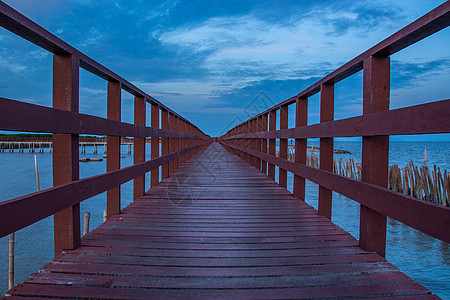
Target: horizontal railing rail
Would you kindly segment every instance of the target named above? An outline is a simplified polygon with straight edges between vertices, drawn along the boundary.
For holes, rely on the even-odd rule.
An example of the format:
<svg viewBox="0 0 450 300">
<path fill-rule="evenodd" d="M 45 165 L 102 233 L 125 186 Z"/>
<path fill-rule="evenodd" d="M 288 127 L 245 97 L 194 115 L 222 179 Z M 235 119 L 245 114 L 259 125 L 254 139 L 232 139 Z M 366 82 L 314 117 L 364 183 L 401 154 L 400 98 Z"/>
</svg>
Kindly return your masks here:
<svg viewBox="0 0 450 300">
<path fill-rule="evenodd" d="M 126 136 L 139 137 L 158 137 L 200 139 L 207 140 L 208 138 L 186 133 L 142 126 L 113 120 L 96 116 L 46 107 L 3 98 L 0 97 L 0 110 L 2 114 L 9 117 L 0 119 L 0 129 L 11 131 L 42 132 L 80 134 L 106 135 L 128 137 Z"/>
<path fill-rule="evenodd" d="M 300 139 L 307 138 L 344 137 L 372 136 L 385 135 L 408 135 L 425 134 L 448 133 L 450 124 L 450 99 L 430 103 L 368 114 L 334 121 L 319 123 L 307 126 L 269 131 L 264 131 L 245 133 L 223 138 L 221 140 L 243 139 L 254 138 L 296 138 Z"/>
<path fill-rule="evenodd" d="M 0 25 L 15 34 L 54 54 L 53 59 L 53 108 L 4 98 L 0 98 L 0 130 L 20 132 L 52 133 L 53 155 L 53 187 L 39 192 L 0 202 L 0 238 L 54 214 L 55 255 L 66 249 L 75 249 L 80 243 L 80 202 L 107 191 L 107 219 L 121 212 L 120 185 L 133 179 L 133 200 L 145 194 L 145 174 L 151 171 L 150 182 L 152 187 L 157 186 L 162 178 L 166 178 L 185 161 L 213 140 L 205 134 L 195 125 L 134 85 L 30 20 L 4 3 L 0 1 Z M 79 77 L 80 67 L 105 80 L 107 84 L 107 117 L 105 118 L 79 112 Z M 80 135 L 106 135 L 106 173 L 79 180 L 79 155 Z M 121 95 L 122 89 L 134 95 L 134 124 L 121 122 Z M 120 168 L 120 137 L 132 137 L 134 145 L 133 165 L 124 168 Z M 147 137 L 151 137 L 151 159 L 146 161 L 145 146 Z M 147 103 L 151 110 L 150 127 L 146 126 L 146 117 Z"/>
<path fill-rule="evenodd" d="M 287 171 L 294 174 L 293 194 L 301 199 L 305 200 L 305 179 L 319 184 L 318 213 L 331 219 L 332 191 L 336 192 L 360 203 L 360 244 L 362 248 L 385 255 L 386 241 L 386 223 L 388 216 L 445 242 L 450 242 L 450 207 L 422 200 L 388 189 L 389 136 L 396 135 L 450 133 L 450 100 L 435 101 L 430 103 L 389 110 L 390 86 L 390 55 L 395 53 L 449 26 L 450 22 L 450 1 L 443 4 L 324 77 L 295 96 L 279 103 L 236 126 L 219 138 L 219 142 L 275 180 L 275 166 L 279 168 L 278 180 L 280 185 L 287 187 Z M 363 115 L 334 121 L 334 85 L 340 81 L 363 70 Z M 335 137 L 362 137 L 361 181 L 333 173 L 333 142 Z M 320 138 L 320 148 L 319 169 L 306 165 L 307 138 Z M 308 98 L 320 92 L 320 123 L 308 125 Z M 295 105 L 295 128 L 288 128 L 288 105 Z M 295 161 L 288 161 L 288 139 L 295 139 Z M 449 202 L 448 193 L 444 197 L 444 204 Z M 278 157 L 276 144 L 279 140 Z M 279 118 L 279 129 L 277 129 L 277 118 Z"/>
</svg>

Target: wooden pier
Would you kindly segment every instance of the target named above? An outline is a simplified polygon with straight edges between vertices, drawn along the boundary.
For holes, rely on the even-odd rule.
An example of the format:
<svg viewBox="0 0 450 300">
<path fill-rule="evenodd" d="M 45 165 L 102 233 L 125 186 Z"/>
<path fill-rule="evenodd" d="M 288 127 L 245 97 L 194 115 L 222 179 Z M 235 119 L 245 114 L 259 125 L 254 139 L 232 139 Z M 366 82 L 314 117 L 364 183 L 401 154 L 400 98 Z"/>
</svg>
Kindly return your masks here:
<svg viewBox="0 0 450 300">
<path fill-rule="evenodd" d="M 102 298 L 120 299 L 131 298 L 224 298 L 228 299 L 267 298 L 368 298 L 417 299 L 437 297 L 385 260 L 387 216 L 442 241 L 450 243 L 450 208 L 389 189 L 389 136 L 450 133 L 450 99 L 393 109 L 389 108 L 390 82 L 390 56 L 450 26 L 450 0 L 446 2 L 348 62 L 299 93 L 233 127 L 215 141 L 190 121 L 109 69 L 73 47 L 0 1 L 0 26 L 53 54 L 53 108 L 0 97 L 0 131 L 52 133 L 53 184 L 51 188 L 0 202 L 0 238 L 8 235 L 52 215 L 54 219 L 54 260 L 16 286 L 12 284 L 7 297 Z M 363 72 L 363 115 L 334 121 L 334 85 L 358 72 Z M 80 67 L 107 83 L 107 118 L 79 113 Z M 333 173 L 333 142 L 335 137 L 362 137 L 361 174 L 356 178 Z M 80 146 L 84 135 L 106 136 L 106 173 L 80 179 Z M 361 204 L 359 241 L 331 222 L 333 191 Z M 106 222 L 81 238 L 80 202 L 106 192 Z M 134 96 L 134 124 L 121 122 L 121 97 L 123 90 Z M 307 125 L 309 98 L 320 92 L 320 124 Z M 133 165 L 120 167 L 121 137 L 132 137 Z M 307 179 L 319 185 L 317 211 L 305 203 L 305 183 Z M 307 163 L 307 142 L 308 138 L 320 138 L 320 155 L 314 166 Z M 133 180 L 133 203 L 121 210 L 121 185 Z M 288 139 L 295 139 L 293 162 L 289 160 Z M 288 128 L 289 107 L 295 111 L 295 127 Z M 146 158 L 146 142 L 149 138 L 159 142 L 151 144 L 151 156 Z M 293 185 L 288 187 L 288 171 L 294 176 Z M 151 190 L 145 191 L 145 181 L 150 180 Z"/>
<path fill-rule="evenodd" d="M 193 157 L 156 188 L 152 189 L 99 227 L 82 238 L 80 248 L 65 251 L 8 293 L 14 296 L 127 299 L 144 298 L 188 299 L 192 298 L 261 299 L 378 297 L 407 297 L 435 298 L 427 289 L 413 281 L 376 253 L 364 251 L 353 237 L 321 215 L 314 209 L 265 176 L 261 172 L 228 151 L 218 143 L 213 143 L 207 149 Z"/>
</svg>

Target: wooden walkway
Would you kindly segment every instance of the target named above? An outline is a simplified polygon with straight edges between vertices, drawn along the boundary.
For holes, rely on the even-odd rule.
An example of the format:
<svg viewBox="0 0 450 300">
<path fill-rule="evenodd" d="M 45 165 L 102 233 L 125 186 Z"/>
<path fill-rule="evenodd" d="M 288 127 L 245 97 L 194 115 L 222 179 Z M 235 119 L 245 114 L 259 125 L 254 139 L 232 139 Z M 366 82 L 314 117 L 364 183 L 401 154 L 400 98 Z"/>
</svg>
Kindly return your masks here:
<svg viewBox="0 0 450 300">
<path fill-rule="evenodd" d="M 122 214 L 111 219 L 84 237 L 81 247 L 58 256 L 39 271 L 11 290 L 10 294 L 17 296 L 85 298 L 182 298 L 224 298 L 228 299 L 271 298 L 335 298 L 388 297 L 437 298 L 421 285 L 417 284 L 380 256 L 363 251 L 353 237 L 317 213 L 313 208 L 298 199 L 217 143 L 213 143 L 204 151 L 193 157 L 169 178 L 124 209 Z"/>
</svg>

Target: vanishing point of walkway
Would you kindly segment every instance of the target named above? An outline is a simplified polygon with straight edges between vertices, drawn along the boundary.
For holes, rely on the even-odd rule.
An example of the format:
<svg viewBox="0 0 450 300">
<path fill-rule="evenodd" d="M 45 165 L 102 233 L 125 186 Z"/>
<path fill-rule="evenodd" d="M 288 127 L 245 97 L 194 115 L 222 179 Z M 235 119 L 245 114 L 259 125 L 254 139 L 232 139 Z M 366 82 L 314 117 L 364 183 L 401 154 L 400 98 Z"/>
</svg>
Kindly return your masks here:
<svg viewBox="0 0 450 300">
<path fill-rule="evenodd" d="M 86 298 L 225 298 L 229 299 L 270 298 L 315 298 L 406 297 L 435 297 L 426 289 L 413 281 L 377 254 L 364 252 L 353 237 L 317 213 L 313 208 L 293 196 L 287 191 L 216 142 L 184 164 L 169 178 L 124 209 L 120 215 L 114 217 L 84 237 L 80 248 L 63 253 L 9 292 L 15 296 Z"/>
</svg>

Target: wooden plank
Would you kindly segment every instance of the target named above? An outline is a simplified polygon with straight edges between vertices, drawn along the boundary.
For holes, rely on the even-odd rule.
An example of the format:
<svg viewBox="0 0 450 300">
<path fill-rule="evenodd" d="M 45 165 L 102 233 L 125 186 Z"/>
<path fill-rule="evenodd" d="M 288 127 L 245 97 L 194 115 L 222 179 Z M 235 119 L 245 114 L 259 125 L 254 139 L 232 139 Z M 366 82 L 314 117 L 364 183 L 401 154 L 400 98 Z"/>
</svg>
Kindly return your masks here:
<svg viewBox="0 0 450 300">
<path fill-rule="evenodd" d="M 401 272 L 392 272 L 388 274 L 375 273 L 362 275 L 359 280 L 350 276 L 342 276 L 342 273 L 328 274 L 324 283 L 324 276 L 320 274 L 295 276 L 245 277 L 212 277 L 205 280 L 200 280 L 196 277 L 154 277 L 144 278 L 137 276 L 116 276 L 84 274 L 50 273 L 41 274 L 37 272 L 33 274 L 24 282 L 34 284 L 59 285 L 73 286 L 71 285 L 95 286 L 99 287 L 106 286 L 113 288 L 143 288 L 186 289 L 260 289 L 268 287 L 275 288 L 289 288 L 315 286 L 337 286 L 359 284 L 388 283 L 397 282 L 411 282 L 412 280 Z M 362 274 L 355 274 L 356 277 Z"/>
<path fill-rule="evenodd" d="M 398 269 L 386 262 L 365 262 L 354 264 L 339 264 L 317 265 L 287 266 L 243 267 L 236 268 L 234 267 L 185 267 L 163 266 L 135 266 L 106 264 L 102 265 L 87 263 L 68 264 L 55 262 L 50 262 L 42 268 L 43 274 L 50 272 L 77 274 L 129 275 L 136 276 L 178 276 L 182 277 L 191 276 L 205 277 L 212 276 L 289 276 L 298 275 L 331 274 L 343 274 L 348 273 L 348 276 L 353 276 L 353 274 L 365 272 L 370 273 L 387 273 L 399 271 Z"/>
<path fill-rule="evenodd" d="M 412 293 L 427 295 L 428 291 L 417 283 L 383 283 L 379 284 L 371 284 L 330 287 L 281 288 L 277 289 L 166 289 L 162 288 L 158 289 L 116 288 L 104 287 L 68 286 L 56 285 L 22 284 L 17 287 L 12 289 L 11 293 L 18 296 L 40 296 L 80 298 L 95 299 L 101 298 L 116 299 L 125 299 L 146 298 L 150 297 L 155 298 L 175 298 L 186 299 L 209 298 L 219 298 L 228 299 L 232 298 L 243 299 L 257 299 L 268 298 L 272 299 L 301 298 L 349 297 L 353 296 L 357 297 L 366 296 L 396 296 L 403 295 L 407 296 Z"/>
<path fill-rule="evenodd" d="M 131 248 L 120 248 L 90 247 L 82 246 L 70 252 L 76 254 L 95 255 L 110 255 L 149 257 L 185 257 L 232 258 L 278 257 L 292 257 L 309 256 L 330 255 L 361 254 L 366 252 L 357 247 L 349 247 L 323 248 L 318 245 L 314 248 L 298 249 L 284 249 L 278 250 L 270 249 L 262 250 L 258 249 L 252 250 L 212 250 L 166 249 L 155 249 Z"/>
<path fill-rule="evenodd" d="M 131 252 L 134 249 L 178 249 L 209 250 L 237 250 L 241 251 L 252 250 L 261 250 L 298 249 L 315 248 L 320 247 L 324 248 L 333 247 L 345 247 L 359 245 L 355 239 L 348 238 L 343 240 L 312 241 L 285 243 L 249 243 L 245 244 L 239 243 L 214 244 L 210 243 L 188 243 L 166 242 L 146 242 L 134 241 L 125 243 L 117 240 L 88 240 L 86 239 L 82 240 L 81 245 L 85 246 L 96 247 L 119 248 L 129 248 Z"/>
</svg>

